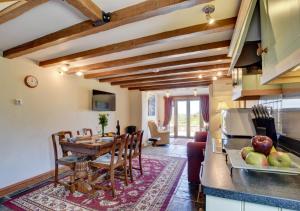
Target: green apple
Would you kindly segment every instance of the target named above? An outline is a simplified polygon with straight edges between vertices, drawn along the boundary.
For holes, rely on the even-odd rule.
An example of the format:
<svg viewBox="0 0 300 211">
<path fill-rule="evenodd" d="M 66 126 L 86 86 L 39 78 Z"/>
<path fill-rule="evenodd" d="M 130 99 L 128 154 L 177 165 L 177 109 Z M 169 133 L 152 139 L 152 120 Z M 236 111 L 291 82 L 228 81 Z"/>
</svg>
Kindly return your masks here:
<svg viewBox="0 0 300 211">
<path fill-rule="evenodd" d="M 286 168 L 291 166 L 292 162 L 288 154 L 283 152 L 271 152 L 268 157 L 268 161 L 271 166 L 280 167 L 286 167 Z"/>
<path fill-rule="evenodd" d="M 245 161 L 247 164 L 256 166 L 260 167 L 264 166 L 268 166 L 268 162 L 267 158 L 264 154 L 256 152 L 249 152 L 247 156 L 246 157 Z"/>
<path fill-rule="evenodd" d="M 244 147 L 243 149 L 242 147 L 241 154 L 242 158 L 245 160 L 248 154 L 248 153 L 253 152 L 254 152 L 254 151 L 253 147 Z"/>
</svg>

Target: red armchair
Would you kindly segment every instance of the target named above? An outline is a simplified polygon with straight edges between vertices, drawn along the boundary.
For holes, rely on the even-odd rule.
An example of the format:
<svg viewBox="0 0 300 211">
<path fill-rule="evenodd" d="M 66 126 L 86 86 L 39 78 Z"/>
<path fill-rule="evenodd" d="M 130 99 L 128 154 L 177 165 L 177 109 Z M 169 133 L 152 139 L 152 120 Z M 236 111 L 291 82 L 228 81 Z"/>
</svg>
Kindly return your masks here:
<svg viewBox="0 0 300 211">
<path fill-rule="evenodd" d="M 201 164 L 204 160 L 204 152 L 206 144 L 207 136 L 207 132 L 197 132 L 195 136 L 195 142 L 190 142 L 187 144 L 187 148 L 188 168 L 188 182 L 196 184 L 200 184 L 200 178 L 199 176 L 200 172 Z"/>
</svg>

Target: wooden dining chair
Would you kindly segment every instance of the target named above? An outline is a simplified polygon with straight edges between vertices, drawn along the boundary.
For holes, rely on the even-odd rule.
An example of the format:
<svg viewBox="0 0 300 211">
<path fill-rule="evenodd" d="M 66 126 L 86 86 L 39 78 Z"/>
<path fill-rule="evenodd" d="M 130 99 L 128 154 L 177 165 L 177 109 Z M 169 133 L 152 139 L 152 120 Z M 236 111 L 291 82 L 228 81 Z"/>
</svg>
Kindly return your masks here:
<svg viewBox="0 0 300 211">
<path fill-rule="evenodd" d="M 142 157 L 142 145 L 143 135 L 144 131 L 139 131 L 132 133 L 130 137 L 130 146 L 128 152 L 129 152 L 127 156 L 128 157 L 129 165 L 129 171 L 131 180 L 133 183 L 133 178 L 132 169 L 136 169 L 140 170 L 141 175 L 143 175 L 142 162 L 141 155 Z M 132 164 L 132 160 L 138 157 L 139 159 L 139 168 L 133 167 Z"/>
<path fill-rule="evenodd" d="M 91 169 L 105 169 L 109 174 L 111 186 L 102 186 L 96 183 L 98 183 L 100 176 L 100 175 L 94 180 L 89 182 L 92 186 L 95 189 L 112 190 L 112 196 L 115 197 L 115 170 L 118 168 L 123 168 L 125 174 L 124 181 L 126 186 L 128 185 L 127 166 L 127 156 L 123 157 L 121 153 L 117 154 L 117 149 L 120 151 L 127 153 L 128 149 L 129 141 L 128 135 L 124 133 L 124 135 L 114 137 L 113 144 L 111 148 L 110 153 L 108 153 L 99 157 L 95 160 L 94 161 L 90 161 L 89 165 Z M 89 177 L 90 180 L 93 177 Z"/>
<path fill-rule="evenodd" d="M 68 188 L 73 192 L 75 188 L 71 185 L 75 182 L 75 177 L 73 173 L 70 177 L 70 183 L 66 184 L 68 183 L 59 182 L 58 177 L 58 169 L 59 165 L 67 166 L 68 167 L 74 172 L 74 167 L 75 169 L 76 162 L 84 160 L 84 157 L 73 155 L 69 155 L 67 150 L 62 149 L 62 154 L 64 155 L 60 158 L 58 158 L 58 150 L 57 143 L 58 143 L 64 139 L 73 137 L 71 131 L 60 131 L 60 132 L 52 134 L 52 140 L 54 152 L 55 164 L 55 175 L 54 182 L 56 187 L 58 183 L 59 184 L 63 185 Z"/>
<path fill-rule="evenodd" d="M 83 135 L 86 135 L 93 136 L 93 134 L 92 129 L 88 128 L 84 128 L 82 129 Z M 79 129 L 77 132 L 77 135 L 81 135 Z"/>
</svg>

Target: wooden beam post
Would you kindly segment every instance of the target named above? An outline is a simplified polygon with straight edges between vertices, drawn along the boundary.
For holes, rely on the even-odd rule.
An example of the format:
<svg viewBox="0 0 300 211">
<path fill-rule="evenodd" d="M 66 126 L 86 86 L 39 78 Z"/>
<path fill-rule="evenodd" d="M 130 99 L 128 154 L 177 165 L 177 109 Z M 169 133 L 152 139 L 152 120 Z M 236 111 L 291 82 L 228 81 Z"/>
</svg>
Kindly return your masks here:
<svg viewBox="0 0 300 211">
<path fill-rule="evenodd" d="M 99 81 L 104 82 L 112 82 L 128 80 L 134 80 L 143 78 L 147 77 L 166 76 L 171 76 L 182 75 L 182 73 L 191 74 L 204 74 L 208 72 L 212 72 L 228 70 L 229 66 L 228 62 L 227 64 L 210 65 L 204 66 L 193 67 L 189 68 L 177 69 L 166 70 L 158 72 L 152 72 L 136 74 L 133 75 L 121 76 L 112 77 L 99 79 Z"/>
<path fill-rule="evenodd" d="M 213 33 L 221 32 L 235 28 L 234 27 L 236 18 L 228 18 L 230 19 L 219 20 L 214 24 L 210 25 L 206 23 L 169 31 L 156 34 L 139 38 L 109 45 L 96 48 L 67 55 L 40 62 L 40 66 L 47 67 L 64 63 L 69 63 L 75 61 L 87 59 L 94 57 L 130 50 L 142 47 L 150 46 L 155 44 L 162 43 L 175 38 L 183 38 L 187 35 L 197 34 L 197 36 L 201 36 Z M 97 66 L 93 66 L 89 69 L 80 67 L 71 69 L 71 71 L 75 72 L 79 70 L 94 70 Z"/>
<path fill-rule="evenodd" d="M 144 20 L 153 17 L 160 15 L 166 14 L 177 10 L 191 7 L 200 4 L 207 3 L 213 0 L 148 0 L 138 4 L 127 7 L 119 10 L 112 13 L 110 22 L 99 26 L 94 26 L 94 22 L 90 20 L 82 22 L 61 30 L 52 33 L 15 47 L 8 49 L 3 52 L 3 56 L 7 58 L 14 58 L 18 57 L 59 44 L 72 40 L 103 31 L 107 31 L 120 26 L 135 22 Z"/>
<path fill-rule="evenodd" d="M 97 77 L 103 77 L 116 75 L 120 74 L 137 73 L 139 72 L 137 71 L 155 70 L 159 70 L 161 68 L 169 68 L 180 65 L 180 67 L 184 68 L 184 66 L 182 65 L 198 64 L 200 63 L 204 65 L 209 65 L 207 64 L 212 62 L 221 63 L 230 63 L 231 59 L 229 58 L 225 55 L 218 55 L 216 56 L 202 57 L 200 58 L 188 59 L 176 61 L 167 62 L 155 64 L 145 65 L 126 68 L 112 70 L 106 71 L 102 71 L 98 73 L 97 72 Z M 70 68 L 70 72 L 76 71 L 74 72 L 80 71 L 80 68 L 76 69 Z M 87 78 L 90 74 L 86 74 Z"/>
<path fill-rule="evenodd" d="M 230 41 L 221 41 L 219 42 L 211 43 L 194 46 L 170 50 L 166 51 L 147 54 L 121 59 L 105 62 L 90 65 L 86 65 L 89 67 L 95 65 L 99 67 L 100 66 L 105 67 L 103 66 L 109 67 L 120 66 L 132 64 L 142 61 L 158 58 L 162 58 L 170 56 L 175 56 L 186 55 L 194 53 L 201 53 L 199 52 L 206 53 L 216 53 L 221 50 L 227 50 L 229 45 Z M 97 78 L 102 75 L 98 73 L 95 73 L 91 74 L 86 74 L 85 78 Z M 71 71 L 69 71 L 69 73 L 74 73 Z M 77 72 L 80 69 L 76 69 Z"/>
<path fill-rule="evenodd" d="M 92 0 L 67 0 L 67 2 L 83 14 L 91 20 L 94 21 L 102 21 L 103 18 L 102 11 Z"/>
<path fill-rule="evenodd" d="M 169 89 L 180 88 L 197 87 L 204 87 L 208 86 L 211 82 L 203 82 L 205 83 L 200 82 L 197 82 L 193 83 L 186 83 L 182 84 L 166 85 L 155 86 L 141 87 L 139 89 L 140 91 L 144 91 L 159 90 L 164 90 Z M 131 90 L 130 87 L 129 90 Z"/>
</svg>

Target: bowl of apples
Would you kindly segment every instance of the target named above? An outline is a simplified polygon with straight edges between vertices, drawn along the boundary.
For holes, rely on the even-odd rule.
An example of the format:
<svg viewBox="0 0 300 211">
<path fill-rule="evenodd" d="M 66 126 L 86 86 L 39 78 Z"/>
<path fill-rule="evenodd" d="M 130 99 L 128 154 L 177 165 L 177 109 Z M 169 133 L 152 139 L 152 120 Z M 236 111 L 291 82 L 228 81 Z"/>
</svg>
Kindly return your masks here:
<svg viewBox="0 0 300 211">
<path fill-rule="evenodd" d="M 233 168 L 237 168 L 244 169 L 260 171 L 272 173 L 300 174 L 300 158 L 290 153 L 284 152 L 277 150 L 273 144 L 273 140 L 266 136 L 254 136 L 251 141 L 251 146 L 245 147 L 240 150 L 226 150 L 228 156 Z"/>
</svg>

